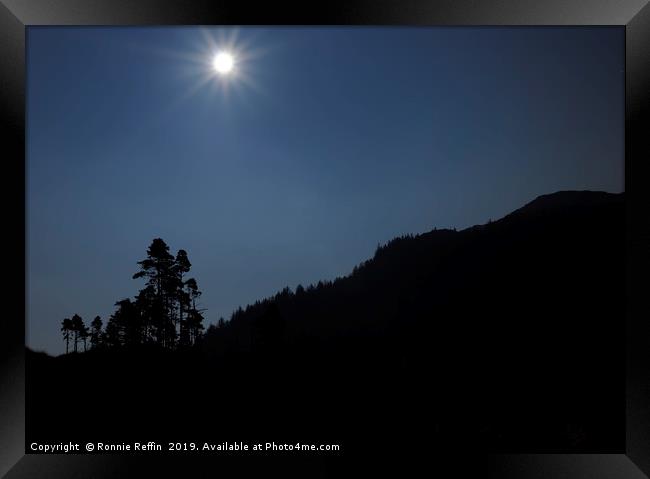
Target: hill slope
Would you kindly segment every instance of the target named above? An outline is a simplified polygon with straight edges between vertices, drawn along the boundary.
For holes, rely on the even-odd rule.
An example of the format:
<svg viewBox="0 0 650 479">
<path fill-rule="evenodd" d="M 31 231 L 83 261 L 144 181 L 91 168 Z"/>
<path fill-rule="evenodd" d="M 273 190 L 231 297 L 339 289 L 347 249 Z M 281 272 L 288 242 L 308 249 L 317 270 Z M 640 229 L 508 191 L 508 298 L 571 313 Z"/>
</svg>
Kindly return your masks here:
<svg viewBox="0 0 650 479">
<path fill-rule="evenodd" d="M 618 441 L 622 438 L 624 343 L 624 194 L 567 191 L 542 196 L 499 220 L 460 231 L 440 230 L 396 239 L 379 248 L 373 258 L 357 267 L 350 276 L 293 293 L 286 291 L 234 314 L 229 327 L 209 330 L 205 346 L 212 351 L 266 351 L 275 348 L 343 361 L 345 369 L 359 364 L 361 374 L 371 370 L 393 371 L 405 394 L 424 400 L 418 408 L 464 409 L 464 421 L 482 423 L 487 414 L 510 419 L 512 448 L 532 439 L 531 446 L 549 443 L 541 435 L 536 443 L 529 430 L 560 429 L 576 444 Z M 434 399 L 427 390 L 439 388 Z"/>
<path fill-rule="evenodd" d="M 293 293 L 287 290 L 236 313 L 226 327 L 209 329 L 201 349 L 187 353 L 101 351 L 51 358 L 30 353 L 27 364 L 27 439 L 38 437 L 88 440 L 92 437 L 139 438 L 146 431 L 158 431 L 171 439 L 191 437 L 228 440 L 269 438 L 328 440 L 342 442 L 348 451 L 365 451 L 372 455 L 391 444 L 391 453 L 425 453 L 437 444 L 501 451 L 574 451 L 605 452 L 622 448 L 624 437 L 624 195 L 590 192 L 563 192 L 540 197 L 498 221 L 460 231 L 441 230 L 397 239 L 378 249 L 374 257 L 356 268 L 351 276 Z M 92 421 L 72 421 L 61 413 L 72 404 L 89 407 Z M 407 438 L 425 430 L 429 439 L 427 443 L 395 445 L 394 438 Z"/>
<path fill-rule="evenodd" d="M 294 294 L 287 290 L 235 313 L 231 322 L 233 346 L 243 350 L 254 349 L 251 339 L 272 304 L 277 305 L 283 339 L 290 342 L 301 342 L 308 338 L 320 342 L 331 336 L 364 337 L 385 333 L 408 335 L 408 328 L 437 328 L 456 323 L 454 317 L 462 317 L 467 325 L 495 310 L 501 311 L 493 325 L 505 322 L 514 314 L 525 313 L 528 319 L 517 323 L 530 323 L 546 314 L 548 322 L 558 322 L 559 318 L 572 318 L 573 324 L 589 311 L 602 316 L 602 305 L 596 304 L 621 291 L 624 239 L 624 212 L 623 195 L 594 192 L 561 192 L 542 196 L 498 221 L 460 231 L 436 230 L 421 235 L 398 238 L 379 248 L 374 257 L 358 266 L 350 276 L 312 286 Z M 214 328 L 209 332 L 215 336 L 229 334 Z"/>
</svg>

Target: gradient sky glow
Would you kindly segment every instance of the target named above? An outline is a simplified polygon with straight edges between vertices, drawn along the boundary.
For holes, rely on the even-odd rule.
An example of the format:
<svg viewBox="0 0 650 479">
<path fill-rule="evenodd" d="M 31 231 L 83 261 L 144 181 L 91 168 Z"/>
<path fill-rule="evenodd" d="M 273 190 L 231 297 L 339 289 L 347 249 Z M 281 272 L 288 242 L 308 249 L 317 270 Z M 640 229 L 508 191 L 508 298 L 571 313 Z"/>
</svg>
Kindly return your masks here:
<svg viewBox="0 0 650 479">
<path fill-rule="evenodd" d="M 356 264 L 372 256 L 377 245 L 404 233 L 419 233 L 442 227 L 462 228 L 501 217 L 539 195 L 572 188 L 623 192 L 624 138 L 624 31 L 622 27 L 566 28 L 138 28 L 29 27 L 27 42 L 27 335 L 29 347 L 59 354 L 64 348 L 59 330 L 61 320 L 78 312 L 88 323 L 97 313 L 106 321 L 116 300 L 134 296 L 144 282 L 130 279 L 153 237 L 163 237 L 173 251 L 187 249 L 201 291 L 207 322 L 230 316 L 232 310 L 283 289 L 348 274 Z M 210 66 L 215 52 L 226 44 L 235 50 L 237 76 L 219 79 Z"/>
</svg>

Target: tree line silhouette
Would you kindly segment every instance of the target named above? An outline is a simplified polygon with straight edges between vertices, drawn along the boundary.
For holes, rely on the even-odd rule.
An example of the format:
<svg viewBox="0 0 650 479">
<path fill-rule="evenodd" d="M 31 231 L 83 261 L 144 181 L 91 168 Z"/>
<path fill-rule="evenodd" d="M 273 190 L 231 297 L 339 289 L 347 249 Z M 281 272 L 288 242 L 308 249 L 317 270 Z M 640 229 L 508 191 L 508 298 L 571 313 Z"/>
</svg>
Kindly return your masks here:
<svg viewBox="0 0 650 479">
<path fill-rule="evenodd" d="M 298 284 L 294 290 L 288 286 L 273 295 L 236 309 L 227 320 L 220 318 L 217 324 L 209 325 L 203 338 L 204 349 L 213 353 L 256 352 L 265 354 L 278 352 L 299 344 L 308 344 L 315 346 L 313 342 L 328 335 L 328 330 L 351 332 L 356 326 L 356 320 L 364 314 L 355 303 L 363 295 L 364 309 L 372 318 L 372 324 L 367 325 L 366 331 L 372 331 L 380 324 L 386 321 L 386 316 L 392 312 L 390 308 L 366 307 L 378 301 L 369 297 L 374 286 L 367 283 L 368 276 L 374 276 L 378 268 L 383 271 L 386 260 L 392 260 L 407 268 L 411 266 L 406 257 L 392 258 L 397 250 L 412 251 L 412 243 L 421 241 L 421 235 L 405 234 L 377 246 L 373 257 L 354 266 L 349 276 L 337 276 L 334 280 L 322 280 L 305 286 Z M 392 283 L 388 289 L 382 289 L 381 297 L 392 298 L 401 293 L 403 288 Z M 431 232 L 445 240 L 456 230 L 435 230 Z M 389 270 L 386 277 L 397 275 L 395 271 Z M 306 323 L 302 318 L 310 318 Z"/>
<path fill-rule="evenodd" d="M 185 279 L 191 268 L 187 252 L 181 248 L 174 257 L 168 245 L 160 238 L 155 238 L 147 249 L 147 257 L 138 263 L 140 269 L 133 275 L 133 279 L 145 278 L 146 283 L 133 300 L 127 298 L 116 302 L 117 309 L 110 317 L 104 329 L 100 316 L 95 316 L 88 329 L 80 315 L 76 314 L 62 321 L 61 330 L 66 346 L 66 354 L 70 353 L 70 342 L 74 352 L 78 352 L 80 343 L 87 350 L 89 341 L 91 349 L 153 344 L 166 349 L 179 349 L 197 344 L 203 335 L 203 310 L 196 307 L 201 294 L 196 279 L 192 277 Z"/>
<path fill-rule="evenodd" d="M 335 304 L 339 302 L 336 297 L 341 287 L 364 276 L 364 272 L 386 251 L 391 251 L 403 242 L 415 240 L 419 235 L 408 234 L 393 239 L 384 245 L 378 244 L 374 257 L 355 266 L 348 277 L 337 277 L 333 281 L 325 280 L 304 287 L 299 284 L 294 291 L 290 287 L 286 287 L 274 295 L 233 311 L 229 319 L 220 318 L 217 323 L 209 326 L 204 335 L 203 310 L 196 307 L 201 294 L 196 279 L 192 277 L 185 279 L 191 268 L 187 252 L 180 248 L 174 257 L 168 246 L 162 238 L 155 238 L 147 249 L 147 257 L 137 263 L 140 268 L 131 278 L 135 279 L 146 278 L 145 287 L 132 299 L 128 298 L 115 302 L 117 309 L 110 317 L 105 327 L 100 316 L 96 316 L 88 328 L 79 314 L 64 319 L 61 324 L 61 330 L 67 353 L 98 349 L 112 349 L 124 346 L 156 345 L 166 349 L 178 349 L 195 345 L 205 338 L 206 347 L 219 352 L 248 350 L 271 352 L 285 345 L 287 340 L 287 319 L 292 319 L 299 310 L 315 308 L 321 302 Z"/>
<path fill-rule="evenodd" d="M 100 348 L 97 354 L 70 354 L 54 358 L 42 353 L 29 353 L 30 380 L 26 386 L 30 407 L 29 434 L 41 438 L 55 430 L 70 437 L 95 433 L 140 436 L 142 425 L 164 437 L 172 432 L 211 434 L 259 436 L 281 430 L 290 438 L 316 434 L 345 442 L 347 450 L 366 450 L 374 457 L 389 437 L 406 437 L 426 426 L 436 447 L 461 444 L 491 451 L 555 450 L 565 446 L 574 451 L 615 449 L 624 437 L 624 382 L 624 329 L 618 319 L 624 299 L 625 251 L 625 196 L 595 192 L 564 192 L 542 196 L 499 220 L 457 231 L 445 228 L 399 237 L 377 247 L 374 256 L 352 268 L 349 275 L 281 291 L 234 311 L 211 326 L 193 331 L 192 320 L 199 298 L 193 288 L 184 251 L 172 256 L 162 240 L 154 240 L 134 276 L 146 283 L 135 299 L 119 301 L 108 325 L 95 318 L 86 329 L 80 317 L 68 319 L 63 337 L 68 351 Z M 199 421 L 188 421 L 186 414 L 168 415 L 169 404 L 192 404 L 198 401 L 217 404 L 229 414 L 207 414 Z M 59 412 L 76 403 L 92 404 L 103 412 L 96 421 L 71 421 Z M 122 398 L 125 391 L 148 406 L 146 418 Z M 152 343 L 163 347 L 128 348 L 123 345 Z"/>
</svg>

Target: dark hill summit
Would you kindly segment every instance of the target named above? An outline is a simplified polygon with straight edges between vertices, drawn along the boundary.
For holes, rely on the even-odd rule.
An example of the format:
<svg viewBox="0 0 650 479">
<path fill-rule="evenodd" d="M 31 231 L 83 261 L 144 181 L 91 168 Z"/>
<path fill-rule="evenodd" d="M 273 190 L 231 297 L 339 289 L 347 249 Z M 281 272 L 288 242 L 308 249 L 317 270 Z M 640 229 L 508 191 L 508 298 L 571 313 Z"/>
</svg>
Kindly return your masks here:
<svg viewBox="0 0 650 479">
<path fill-rule="evenodd" d="M 621 450 L 624 438 L 624 309 L 625 232 L 624 195 L 593 192 L 562 192 L 541 197 L 499 220 L 460 231 L 440 230 L 395 239 L 378 248 L 373 258 L 357 266 L 349 276 L 292 291 L 288 289 L 235 313 L 229 322 L 209 329 L 199 347 L 187 352 L 127 350 L 98 351 L 55 358 L 27 355 L 28 439 L 38 437 L 92 440 L 91 436 L 138 438 L 147 430 L 169 436 L 235 440 L 274 438 L 340 442 L 349 454 L 365 452 L 375 455 L 390 443 L 390 453 L 417 454 L 445 444 L 498 451 L 552 452 Z M 62 412 L 70 405 L 91 410 L 92 423 L 71 420 Z M 395 438 L 408 438 L 425 431 L 427 443 L 395 445 Z"/>
<path fill-rule="evenodd" d="M 506 436 L 504 424 L 509 417 L 508 448 L 543 447 L 550 443 L 543 431 L 554 429 L 567 443 L 579 446 L 621 442 L 624 398 L 621 379 L 623 368 L 624 261 L 625 235 L 624 194 L 568 191 L 542 196 L 499 220 L 460 231 L 434 230 L 423 234 L 397 238 L 378 248 L 373 258 L 356 267 L 351 275 L 291 293 L 287 290 L 236 313 L 226 328 L 211 328 L 204 343 L 209 351 L 256 350 L 250 339 L 272 304 L 278 308 L 284 329 L 273 337 L 279 349 L 335 358 L 347 357 L 344 368 L 357 364 L 395 374 L 396 391 L 435 416 L 437 410 L 463 409 L 463 416 L 451 418 L 450 430 L 465 421 L 478 426 L 497 443 Z M 485 423 L 483 418 L 494 415 L 505 419 L 498 425 Z"/>
<path fill-rule="evenodd" d="M 463 311 L 472 308 L 482 318 L 496 306 L 500 311 L 493 324 L 506 321 L 514 307 L 523 307 L 517 322 L 525 324 L 553 304 L 557 306 L 548 321 L 557 321 L 559 317 L 571 318 L 574 323 L 580 320 L 572 311 L 575 306 L 586 312 L 598 299 L 597 293 L 606 290 L 611 293 L 621 290 L 623 270 L 624 224 L 623 194 L 566 191 L 539 197 L 525 206 L 497 221 L 459 231 L 435 230 L 420 235 L 397 238 L 378 248 L 373 258 L 355 267 L 352 275 L 292 292 L 288 289 L 233 314 L 232 320 L 223 331 L 212 327 L 209 336 L 226 336 L 232 331 L 233 346 L 245 350 L 251 349 L 250 332 L 265 314 L 270 304 L 276 304 L 285 322 L 284 339 L 290 342 L 302 341 L 307 337 L 317 342 L 331 336 L 370 335 L 401 332 L 406 335 L 409 328 L 438 328 L 458 322 L 453 319 L 463 314 L 466 324 L 477 322 L 478 318 L 465 316 Z M 563 301 L 572 297 L 583 301 Z"/>
</svg>

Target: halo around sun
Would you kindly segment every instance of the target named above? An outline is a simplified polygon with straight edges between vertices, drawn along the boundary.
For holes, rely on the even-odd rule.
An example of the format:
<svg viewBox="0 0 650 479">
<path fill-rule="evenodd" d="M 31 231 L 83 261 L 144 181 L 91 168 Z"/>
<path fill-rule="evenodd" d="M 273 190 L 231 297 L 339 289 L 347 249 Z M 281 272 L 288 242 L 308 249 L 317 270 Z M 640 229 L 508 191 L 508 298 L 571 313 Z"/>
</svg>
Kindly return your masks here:
<svg viewBox="0 0 650 479">
<path fill-rule="evenodd" d="M 207 94 L 211 97 L 216 93 L 223 102 L 229 101 L 229 97 L 234 94 L 242 100 L 245 91 L 262 92 L 261 86 L 254 79 L 255 66 L 252 61 L 265 55 L 268 47 L 260 48 L 255 46 L 251 36 L 241 39 L 237 28 L 201 28 L 199 31 L 202 37 L 196 41 L 195 51 L 180 53 L 175 55 L 188 61 L 184 66 L 184 71 L 195 80 L 181 98 L 186 99 L 205 89 Z"/>
<path fill-rule="evenodd" d="M 227 74 L 231 72 L 234 66 L 234 59 L 232 55 L 227 52 L 223 51 L 216 54 L 213 60 L 213 67 L 216 72 L 222 75 Z"/>
</svg>

